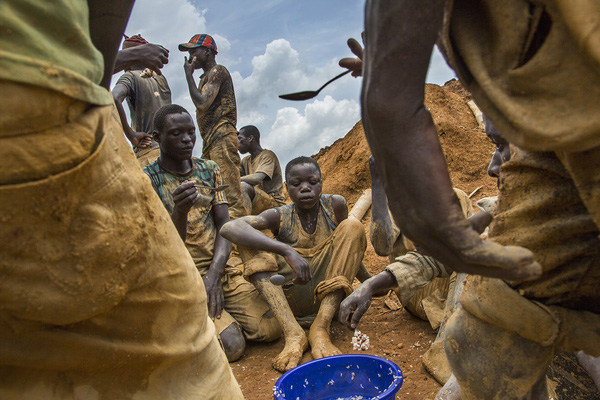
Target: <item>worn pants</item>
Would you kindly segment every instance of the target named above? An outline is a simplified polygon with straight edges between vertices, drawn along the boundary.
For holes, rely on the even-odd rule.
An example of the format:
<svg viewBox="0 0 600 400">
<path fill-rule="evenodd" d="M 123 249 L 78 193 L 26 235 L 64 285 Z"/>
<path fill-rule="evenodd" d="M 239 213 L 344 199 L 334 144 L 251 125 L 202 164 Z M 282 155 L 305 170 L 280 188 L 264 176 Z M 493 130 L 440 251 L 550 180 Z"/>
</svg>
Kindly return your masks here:
<svg viewBox="0 0 600 400">
<path fill-rule="evenodd" d="M 366 247 L 366 236 L 362 224 L 354 219 L 347 219 L 341 222 L 332 234 L 324 241 L 314 248 L 308 249 L 295 249 L 310 265 L 312 279 L 305 285 L 296 285 L 290 281 L 296 277 L 295 273 L 283 257 L 269 253 L 240 247 L 240 253 L 244 262 L 244 275 L 248 277 L 254 273 L 267 271 L 279 273 L 285 277 L 284 292 L 292 311 L 300 325 L 307 327 L 313 322 L 319 310 L 321 300 L 328 294 L 341 289 L 348 295 L 352 292 L 351 284 L 356 275 L 362 261 Z"/>
<path fill-rule="evenodd" d="M 237 132 L 230 132 L 219 139 L 214 141 L 209 148 L 203 148 L 203 158 L 211 160 L 217 163 L 220 168 L 224 184 L 230 185 L 225 190 L 228 203 L 230 219 L 234 219 L 239 218 L 249 214 L 245 208 L 243 196 L 241 188 L 240 172 L 239 168 L 241 160 L 238 151 L 238 145 Z"/>
<path fill-rule="evenodd" d="M 213 323 L 208 319 L 204 286 L 191 258 L 165 210 L 126 142 L 115 107 L 99 107 L 78 102 L 52 91 L 27 85 L 0 81 L 0 109 L 0 158 L 3 170 L 0 195 L 0 319 L 0 399 L 151 399 L 244 398 L 217 342 Z"/>
<path fill-rule="evenodd" d="M 268 342 L 278 339 L 282 333 L 282 329 L 279 323 L 275 317 L 270 311 L 269 305 L 252 284 L 243 278 L 241 270 L 235 267 L 226 267 L 224 275 L 221 279 L 224 298 L 224 305 L 221 317 L 214 320 L 218 336 L 229 326 L 233 323 L 239 324 L 246 339 L 256 341 L 264 341 Z M 201 273 L 202 277 L 208 270 Z"/>
<path fill-rule="evenodd" d="M 433 329 L 437 329 L 441 322 L 445 302 L 451 282 L 451 275 L 453 271 L 431 257 L 413 251 L 396 258 L 394 262 L 384 269 L 396 277 L 397 285 L 395 291 L 403 306 L 412 313 L 422 319 L 429 321 Z"/>
<path fill-rule="evenodd" d="M 514 244 L 529 248 L 545 270 L 539 279 L 511 287 L 498 279 L 469 277 L 460 299 L 462 306 L 449 321 L 447 328 L 446 352 L 453 371 L 461 387 L 463 399 L 548 399 L 544 375 L 556 349 L 571 351 L 582 350 L 591 355 L 600 355 L 600 244 L 598 238 L 598 199 L 600 171 L 600 149 L 596 148 L 587 152 L 572 154 L 538 153 L 515 149 L 510 162 L 503 165 L 501 175 L 501 188 L 495 220 L 491 228 L 490 238 L 502 244 Z"/>
</svg>

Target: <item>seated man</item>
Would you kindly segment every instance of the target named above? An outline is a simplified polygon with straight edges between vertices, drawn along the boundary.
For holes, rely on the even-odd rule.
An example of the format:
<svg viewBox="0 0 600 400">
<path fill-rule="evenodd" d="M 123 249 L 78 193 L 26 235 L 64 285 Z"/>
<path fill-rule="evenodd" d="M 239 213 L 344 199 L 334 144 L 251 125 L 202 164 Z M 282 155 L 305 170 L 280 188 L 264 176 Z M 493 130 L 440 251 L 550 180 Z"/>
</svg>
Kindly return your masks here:
<svg viewBox="0 0 600 400">
<path fill-rule="evenodd" d="M 239 269 L 225 266 L 232 247 L 230 243 L 218 234 L 220 229 L 229 219 L 228 208 L 219 167 L 213 161 L 201 159 L 192 156 L 196 136 L 194 123 L 188 112 L 180 105 L 165 105 L 155 113 L 153 137 L 160 145 L 160 157 L 142 170 L 150 177 L 152 185 L 170 214 L 173 222 L 192 257 L 203 279 L 208 298 L 209 316 L 214 319 L 221 343 L 229 360 L 233 361 L 241 357 L 245 348 L 245 339 L 269 341 L 279 338 L 281 329 L 266 303 L 252 285 L 244 280 Z"/>
<path fill-rule="evenodd" d="M 165 76 L 155 72 L 139 64 L 135 64 L 125 68 L 125 72 L 119 79 L 113 88 L 112 92 L 125 134 L 131 143 L 139 163 L 143 167 L 156 160 L 160 153 L 157 143 L 149 137 L 153 130 L 152 123 L 154 114 L 162 105 L 171 104 L 171 91 Z M 161 46 L 148 43 L 140 34 L 125 38 L 122 47 L 123 51 L 140 46 L 155 46 L 159 50 L 163 49 L 168 55 L 168 51 Z M 125 99 L 128 103 L 131 119 L 131 127 L 128 123 L 122 104 Z"/>
<path fill-rule="evenodd" d="M 245 273 L 264 297 L 282 326 L 285 337 L 285 348 L 273 361 L 273 367 L 281 372 L 296 367 L 310 342 L 313 358 L 319 358 L 342 353 L 332 344 L 329 334 L 330 324 L 344 295 L 352 292 L 351 284 L 360 266 L 366 247 L 366 238 L 362 224 L 354 219 L 349 219 L 345 198 L 338 195 L 322 195 L 322 184 L 320 168 L 316 161 L 307 157 L 298 157 L 287 164 L 285 172 L 287 189 L 293 204 L 268 210 L 257 216 L 248 216 L 226 223 L 221 230 L 221 235 L 238 245 L 245 264 Z M 283 275 L 286 281 L 282 287 L 274 285 L 269 279 L 276 273 Z M 265 229 L 270 229 L 276 239 L 268 237 L 259 231 Z M 308 340 L 301 326 L 310 327 Z"/>
<path fill-rule="evenodd" d="M 283 184 L 281 170 L 278 158 L 272 151 L 262 148 L 260 144 L 260 132 L 255 126 L 249 125 L 240 129 L 238 134 L 239 148 L 239 152 L 243 154 L 251 153 L 242 159 L 240 166 L 240 173 L 242 190 L 245 208 L 252 215 L 257 215 L 268 209 L 285 205 L 285 200 L 282 191 Z"/>
<path fill-rule="evenodd" d="M 433 329 L 437 329 L 441 322 L 445 300 L 448 295 L 450 286 L 456 277 L 452 269 L 445 267 L 435 260 L 417 253 L 414 244 L 402 234 L 389 211 L 383 185 L 375 167 L 375 159 L 371 156 L 369 160 L 372 194 L 372 209 L 370 229 L 370 239 L 376 253 L 381 256 L 388 256 L 391 264 L 386 269 L 404 278 L 398 281 L 400 286 L 395 290 L 402 304 L 408 311 L 422 319 L 429 321 Z M 468 195 L 462 190 L 454 188 L 455 193 L 460 203 L 464 216 L 469 219 L 474 213 Z M 485 217 L 482 213 L 477 218 Z"/>
</svg>

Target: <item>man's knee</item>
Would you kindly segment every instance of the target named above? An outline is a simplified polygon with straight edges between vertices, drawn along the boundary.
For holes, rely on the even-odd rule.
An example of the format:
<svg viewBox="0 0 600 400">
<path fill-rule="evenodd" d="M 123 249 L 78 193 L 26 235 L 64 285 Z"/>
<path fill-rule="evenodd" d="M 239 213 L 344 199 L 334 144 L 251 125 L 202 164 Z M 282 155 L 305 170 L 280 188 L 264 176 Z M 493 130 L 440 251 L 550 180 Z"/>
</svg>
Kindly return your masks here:
<svg viewBox="0 0 600 400">
<path fill-rule="evenodd" d="M 258 329 L 257 340 L 261 341 L 270 342 L 276 340 L 281 337 L 283 331 L 281 326 L 279 322 L 271 310 L 268 310 L 262 317 Z"/>
<path fill-rule="evenodd" d="M 366 236 L 364 227 L 361 222 L 353 218 L 347 218 L 339 224 L 335 231 L 338 235 L 343 236 L 345 242 L 347 240 L 358 242 L 357 243 L 366 248 Z"/>
<path fill-rule="evenodd" d="M 234 322 L 229 325 L 219 336 L 221 344 L 229 362 L 237 361 L 243 354 L 246 346 L 246 342 L 239 324 Z"/>
<path fill-rule="evenodd" d="M 247 183 L 242 181 L 241 184 L 242 193 L 243 193 L 249 196 L 250 200 L 253 200 L 255 196 L 255 190 L 253 186 Z"/>
</svg>

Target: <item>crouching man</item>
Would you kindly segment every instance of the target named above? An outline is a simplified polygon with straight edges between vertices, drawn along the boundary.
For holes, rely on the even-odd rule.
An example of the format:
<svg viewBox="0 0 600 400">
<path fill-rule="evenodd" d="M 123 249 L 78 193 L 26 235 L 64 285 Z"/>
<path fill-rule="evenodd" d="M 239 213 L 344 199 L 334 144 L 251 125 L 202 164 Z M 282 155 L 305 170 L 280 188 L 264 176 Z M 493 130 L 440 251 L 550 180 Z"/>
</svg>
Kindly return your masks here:
<svg viewBox="0 0 600 400">
<path fill-rule="evenodd" d="M 237 360 L 245 351 L 245 339 L 253 340 L 270 341 L 280 337 L 281 329 L 266 303 L 253 286 L 243 279 L 241 270 L 226 266 L 232 244 L 218 234 L 223 224 L 229 220 L 228 207 L 220 170 L 215 162 L 198 158 L 192 156 L 196 136 L 194 123 L 188 112 L 180 105 L 165 105 L 155 113 L 153 138 L 160 144 L 160 157 L 142 170 L 150 177 L 152 185 L 170 214 L 173 222 L 192 257 L 203 279 L 208 299 L 209 316 L 214 320 L 221 343 L 229 361 Z"/>
<path fill-rule="evenodd" d="M 257 216 L 248 216 L 226 223 L 221 230 L 221 235 L 238 245 L 245 265 L 244 273 L 266 300 L 283 328 L 285 339 L 285 348 L 273 361 L 273 367 L 280 371 L 286 371 L 298 365 L 303 353 L 310 343 L 312 355 L 315 359 L 342 353 L 331 341 L 329 334 L 330 324 L 343 298 L 352 292 L 351 284 L 361 264 L 366 247 L 366 237 L 362 223 L 348 218 L 348 209 L 344 197 L 337 195 L 322 195 L 321 171 L 317 162 L 309 157 L 298 157 L 287 164 L 285 172 L 286 186 L 293 204 L 267 210 Z M 274 274 L 281 274 L 285 279 L 282 286 L 275 285 L 270 279 Z M 266 236 L 259 231 L 269 228 L 275 239 Z M 308 339 L 302 327 L 310 327 Z"/>
</svg>

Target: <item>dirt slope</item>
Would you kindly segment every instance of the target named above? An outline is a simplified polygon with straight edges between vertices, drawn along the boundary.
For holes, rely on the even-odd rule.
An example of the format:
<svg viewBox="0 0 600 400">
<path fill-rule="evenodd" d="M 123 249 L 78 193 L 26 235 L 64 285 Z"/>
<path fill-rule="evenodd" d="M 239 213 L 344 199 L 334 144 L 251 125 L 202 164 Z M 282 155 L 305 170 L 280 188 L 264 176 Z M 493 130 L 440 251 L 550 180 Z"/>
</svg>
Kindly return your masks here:
<svg viewBox="0 0 600 400">
<path fill-rule="evenodd" d="M 464 90 L 456 80 L 451 80 L 443 87 L 427 84 L 425 103 L 430 111 L 436 125 L 453 184 L 469 194 L 479 186 L 484 186 L 473 196 L 473 200 L 496 194 L 496 181 L 487 175 L 487 167 L 494 147 L 479 127 L 466 101 L 471 99 L 469 93 Z M 370 179 L 367 162 L 371 153 L 365 138 L 362 123 L 358 122 L 344 138 L 338 140 L 328 147 L 321 149 L 314 157 L 320 164 L 324 181 L 324 192 L 344 195 L 351 206 L 357 200 L 363 190 L 370 187 Z"/>
</svg>

